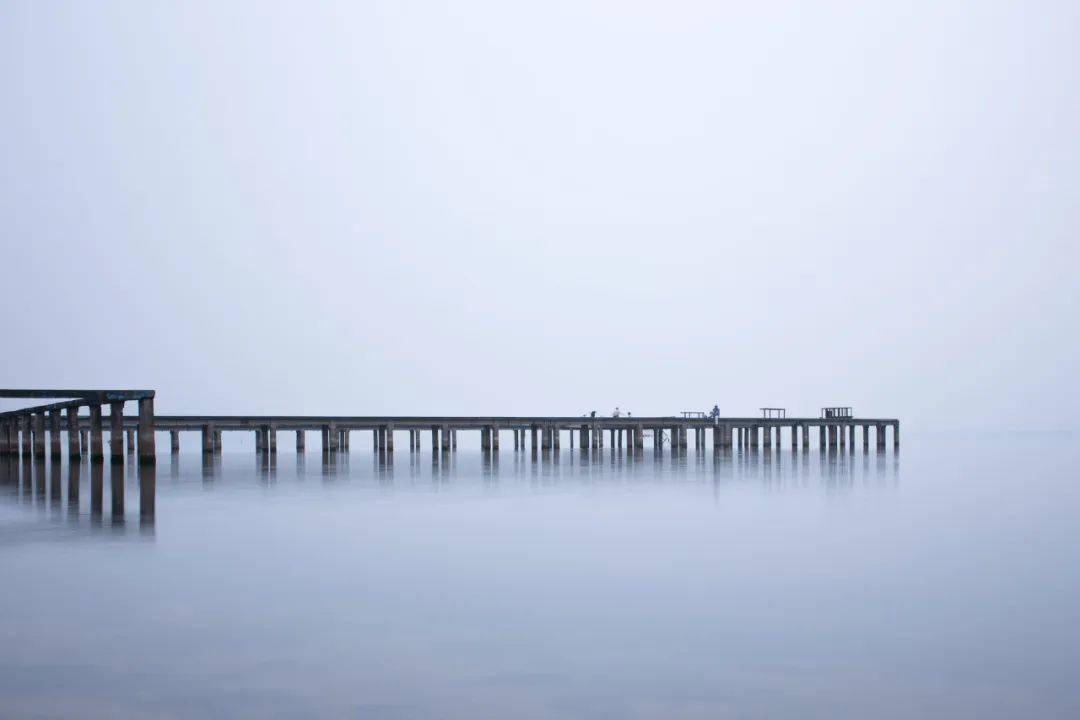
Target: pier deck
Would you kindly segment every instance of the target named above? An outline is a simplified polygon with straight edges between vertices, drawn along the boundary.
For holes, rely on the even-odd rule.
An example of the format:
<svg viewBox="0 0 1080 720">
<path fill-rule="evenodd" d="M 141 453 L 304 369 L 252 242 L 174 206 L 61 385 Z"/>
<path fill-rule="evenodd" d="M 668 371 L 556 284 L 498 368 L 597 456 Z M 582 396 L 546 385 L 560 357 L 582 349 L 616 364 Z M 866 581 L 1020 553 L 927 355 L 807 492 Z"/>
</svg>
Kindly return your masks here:
<svg viewBox="0 0 1080 720">
<path fill-rule="evenodd" d="M 201 432 L 203 452 L 220 453 L 222 432 L 254 432 L 256 451 L 275 453 L 278 431 L 296 432 L 296 451 L 305 452 L 307 431 L 320 431 L 323 452 L 349 450 L 351 432 L 371 431 L 373 451 L 393 453 L 395 432 L 408 433 L 410 451 L 420 451 L 423 434 L 430 433 L 430 448 L 447 453 L 456 450 L 458 431 L 479 431 L 482 451 L 499 451 L 501 433 L 512 432 L 515 449 L 560 450 L 562 435 L 569 432 L 569 446 L 584 449 L 603 449 L 605 432 L 612 448 L 644 449 L 646 436 L 657 451 L 666 444 L 674 451 L 688 448 L 688 436 L 693 433 L 695 449 L 705 449 L 710 434 L 714 450 L 721 451 L 735 447 L 779 449 L 785 434 L 792 449 L 810 449 L 812 428 L 820 449 L 855 449 L 857 430 L 861 430 L 862 447 L 869 450 L 871 429 L 878 452 L 886 449 L 886 435 L 891 427 L 893 449 L 899 448 L 899 421 L 894 418 L 820 417 L 748 417 L 604 416 L 311 416 L 280 415 L 154 415 L 152 390 L 0 390 L 0 398 L 63 399 L 57 402 L 0 413 L 0 454 L 44 455 L 47 434 L 52 456 L 61 455 L 62 435 L 66 432 L 69 457 L 88 453 L 93 460 L 103 458 L 103 418 L 108 417 L 110 457 L 123 461 L 125 433 L 129 452 L 137 447 L 140 460 L 152 462 L 156 456 L 155 433 L 169 432 L 171 452 L 178 452 L 180 432 Z M 123 407 L 128 400 L 138 403 L 138 416 L 124 416 Z M 105 403 L 111 408 L 108 416 L 101 413 Z"/>
</svg>

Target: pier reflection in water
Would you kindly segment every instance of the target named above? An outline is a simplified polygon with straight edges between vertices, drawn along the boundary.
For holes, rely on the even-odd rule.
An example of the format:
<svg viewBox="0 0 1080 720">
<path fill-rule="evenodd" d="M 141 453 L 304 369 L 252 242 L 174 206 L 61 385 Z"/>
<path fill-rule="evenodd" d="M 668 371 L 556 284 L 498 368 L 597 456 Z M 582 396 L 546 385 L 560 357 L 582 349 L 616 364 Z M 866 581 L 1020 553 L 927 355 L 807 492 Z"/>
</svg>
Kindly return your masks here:
<svg viewBox="0 0 1080 720">
<path fill-rule="evenodd" d="M 498 453 L 405 453 L 395 462 L 394 453 L 316 453 L 312 462 L 304 455 L 283 455 L 280 463 L 287 468 L 286 477 L 302 481 L 316 476 L 324 480 L 373 481 L 380 485 L 427 480 L 434 483 L 480 479 L 485 483 L 519 480 L 546 483 L 558 482 L 637 481 L 760 482 L 763 486 L 806 485 L 814 478 L 826 488 L 840 488 L 862 482 L 899 482 L 899 456 L 894 454 L 870 453 L 763 451 L 737 448 L 725 453 L 701 452 L 649 453 L 620 450 L 526 450 Z M 85 518 L 94 527 L 106 521 L 114 530 L 126 527 L 129 493 L 138 498 L 136 512 L 140 529 L 153 529 L 157 507 L 157 465 L 129 458 L 127 463 L 91 461 L 85 458 L 76 462 L 46 458 L 31 459 L 7 458 L 0 460 L 0 480 L 10 503 L 27 505 L 52 518 L 63 516 L 75 524 Z M 278 454 L 226 455 L 218 454 L 170 455 L 167 474 L 173 484 L 190 477 L 193 466 L 207 488 L 219 480 L 242 483 L 247 475 L 266 485 L 278 483 L 279 465 Z"/>
<path fill-rule="evenodd" d="M 729 454 L 571 450 L 376 454 L 369 447 L 346 454 L 183 454 L 151 464 L 0 462 L 0 572 L 17 593 L 0 593 L 0 704 L 9 715 L 118 716 L 536 717 L 903 716 L 913 706 L 925 717 L 1065 716 L 1080 700 L 1070 669 L 1080 660 L 1075 573 L 1068 571 L 1080 524 L 1072 468 L 1058 446 L 1005 447 L 992 443 L 928 447 L 912 439 L 902 454 L 734 448 Z"/>
</svg>

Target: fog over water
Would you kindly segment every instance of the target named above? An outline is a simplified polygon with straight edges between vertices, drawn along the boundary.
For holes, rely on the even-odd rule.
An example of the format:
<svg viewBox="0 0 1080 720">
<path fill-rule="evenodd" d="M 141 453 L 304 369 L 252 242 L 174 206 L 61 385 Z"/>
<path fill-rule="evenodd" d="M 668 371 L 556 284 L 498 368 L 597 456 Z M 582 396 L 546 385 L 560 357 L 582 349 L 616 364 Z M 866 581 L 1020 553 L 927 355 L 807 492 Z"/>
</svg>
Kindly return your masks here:
<svg viewBox="0 0 1080 720">
<path fill-rule="evenodd" d="M 622 406 L 644 416 L 719 405 L 732 416 L 775 404 L 813 415 L 822 404 L 853 405 L 858 413 L 941 427 L 1077 426 L 1077 214 L 1080 203 L 1079 7 L 1073 2 L 756 3 L 492 2 L 245 3 L 15 2 L 0 7 L 0 156 L 0 236 L 6 301 L 5 386 L 155 387 L 159 412 L 569 414 Z"/>
</svg>

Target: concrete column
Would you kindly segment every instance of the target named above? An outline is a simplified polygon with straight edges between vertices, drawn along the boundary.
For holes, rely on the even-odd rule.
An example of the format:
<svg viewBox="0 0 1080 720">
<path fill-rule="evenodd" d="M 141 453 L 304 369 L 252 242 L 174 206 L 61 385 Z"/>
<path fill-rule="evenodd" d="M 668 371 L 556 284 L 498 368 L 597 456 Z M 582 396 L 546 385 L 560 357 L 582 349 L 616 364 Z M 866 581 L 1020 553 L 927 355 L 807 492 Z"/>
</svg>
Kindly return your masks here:
<svg viewBox="0 0 1080 720">
<path fill-rule="evenodd" d="M 254 430 L 255 444 L 255 449 L 257 453 L 261 453 L 265 451 L 264 438 L 263 432 L 261 427 Z"/>
<path fill-rule="evenodd" d="M 327 426 L 328 430 L 328 448 L 330 452 L 337 452 L 339 449 L 338 429 L 335 423 L 331 423 Z"/>
<path fill-rule="evenodd" d="M 499 426 L 492 426 L 492 447 L 493 451 L 498 452 L 500 448 Z"/>
<path fill-rule="evenodd" d="M 215 429 L 213 435 L 213 440 L 214 452 L 219 455 L 222 451 L 222 433 L 223 431 L 219 429 Z"/>
<path fill-rule="evenodd" d="M 388 425 L 384 428 L 386 451 L 389 453 L 394 453 L 394 425 Z"/>
<path fill-rule="evenodd" d="M 32 445 L 32 416 L 22 416 L 17 419 L 22 433 L 22 451 L 23 459 L 29 459 L 32 455 L 33 450 Z"/>
<path fill-rule="evenodd" d="M 93 404 L 89 406 L 90 422 L 90 455 L 92 460 L 102 460 L 104 456 L 103 447 L 102 414 L 101 405 Z"/>
<path fill-rule="evenodd" d="M 748 426 L 749 444 L 750 448 L 755 449 L 759 448 L 759 435 L 758 426 L 754 425 Z"/>
<path fill-rule="evenodd" d="M 9 422 L 0 422 L 0 456 L 9 456 Z"/>
<path fill-rule="evenodd" d="M 271 454 L 276 454 L 277 450 L 277 429 L 274 425 L 267 428 L 268 436 L 268 449 Z"/>
<path fill-rule="evenodd" d="M 113 462 L 122 462 L 124 457 L 123 448 L 123 413 L 124 401 L 115 401 L 110 403 L 110 455 Z"/>
<path fill-rule="evenodd" d="M 843 425 L 837 426 L 839 438 L 838 437 L 839 445 L 839 450 L 846 450 L 846 440 L 847 428 Z"/>
<path fill-rule="evenodd" d="M 900 444 L 899 437 L 899 423 L 898 421 L 893 424 L 893 444 L 894 450 L 898 449 Z"/>
<path fill-rule="evenodd" d="M 579 429 L 580 448 L 583 450 L 590 448 L 589 430 L 587 425 L 581 425 Z"/>
<path fill-rule="evenodd" d="M 68 451 L 69 459 L 76 459 L 80 457 L 81 453 L 79 440 L 78 417 L 78 408 L 74 407 L 70 407 L 66 409 L 66 427 L 68 443 Z"/>
<path fill-rule="evenodd" d="M 771 450 L 773 445 L 773 428 L 767 425 L 763 427 L 763 441 L 764 449 Z"/>
<path fill-rule="evenodd" d="M 50 451 L 51 457 L 58 458 L 61 456 L 61 419 L 59 410 L 53 410 L 48 412 L 49 429 Z"/>
<path fill-rule="evenodd" d="M 450 431 L 451 445 L 451 449 L 456 452 L 457 448 L 457 429 L 453 429 Z"/>
<path fill-rule="evenodd" d="M 864 451 L 868 450 L 870 446 L 869 439 L 869 424 L 862 424 L 862 446 Z"/>
<path fill-rule="evenodd" d="M 306 450 L 306 432 L 303 430 L 296 430 L 296 440 L 295 445 L 296 449 L 296 453 L 300 455 L 305 454 Z"/>
<path fill-rule="evenodd" d="M 827 426 L 823 425 L 818 425 L 817 428 L 819 444 L 819 449 L 823 451 L 826 447 L 827 433 Z"/>
<path fill-rule="evenodd" d="M 88 430 L 84 429 L 80 429 L 79 433 L 80 435 L 80 441 L 81 451 L 83 455 L 89 456 L 90 451 Z"/>
<path fill-rule="evenodd" d="M 171 430 L 169 434 L 170 434 L 170 450 L 171 454 L 178 454 L 180 449 L 179 442 L 179 431 L 175 430 Z"/>
<path fill-rule="evenodd" d="M 140 398 L 138 402 L 138 455 L 141 462 L 153 462 L 156 458 L 154 404 L 153 398 Z"/>
<path fill-rule="evenodd" d="M 876 427 L 876 446 L 879 451 L 885 451 L 885 426 L 879 423 Z"/>
<path fill-rule="evenodd" d="M 602 449 L 604 446 L 603 428 L 597 424 L 593 434 L 596 441 L 596 445 L 598 449 Z"/>
<path fill-rule="evenodd" d="M 451 432 L 449 426 L 443 426 L 441 434 L 442 436 L 442 453 L 449 453 L 452 448 Z"/>
<path fill-rule="evenodd" d="M 130 428 L 125 428 L 126 442 L 126 449 L 128 454 L 134 454 L 136 449 L 136 445 L 135 430 Z"/>
<path fill-rule="evenodd" d="M 207 424 L 202 427 L 202 450 L 205 455 L 211 455 L 214 453 L 215 443 L 215 430 L 213 424 Z"/>
<path fill-rule="evenodd" d="M 488 426 L 483 426 L 480 430 L 481 450 L 484 452 L 489 452 L 491 448 L 490 433 Z"/>
</svg>

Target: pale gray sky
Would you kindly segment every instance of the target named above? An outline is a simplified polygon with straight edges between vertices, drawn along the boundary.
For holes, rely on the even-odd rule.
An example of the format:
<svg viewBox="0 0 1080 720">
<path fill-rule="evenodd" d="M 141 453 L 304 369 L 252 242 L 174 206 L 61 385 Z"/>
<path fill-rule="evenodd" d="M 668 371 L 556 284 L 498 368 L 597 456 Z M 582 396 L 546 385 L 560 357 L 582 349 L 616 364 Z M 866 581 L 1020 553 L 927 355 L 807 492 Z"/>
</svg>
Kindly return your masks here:
<svg viewBox="0 0 1080 720">
<path fill-rule="evenodd" d="M 1077 424 L 1077 224 L 1080 219 L 1080 4 L 1073 2 L 751 3 L 505 2 L 500 1 L 323 3 L 9 2 L 0 7 L 0 233 L 4 307 L 2 386 L 147 386 L 159 390 L 158 412 L 573 414 L 617 405 L 643 415 L 720 405 L 725 414 L 749 414 L 765 403 L 814 414 L 821 404 L 852 404 L 860 415 L 898 415 L 909 427 Z"/>
</svg>

